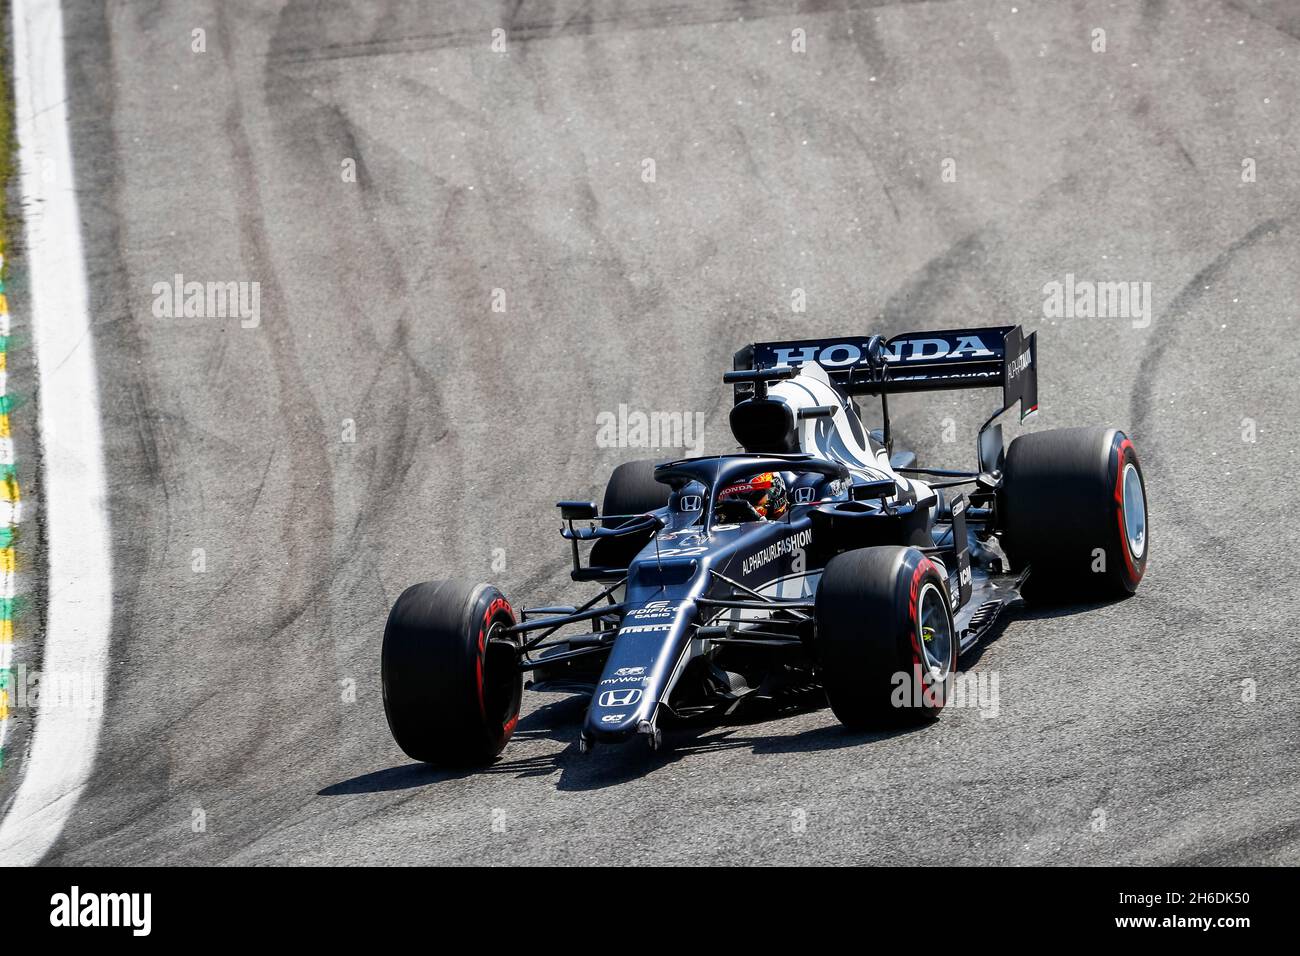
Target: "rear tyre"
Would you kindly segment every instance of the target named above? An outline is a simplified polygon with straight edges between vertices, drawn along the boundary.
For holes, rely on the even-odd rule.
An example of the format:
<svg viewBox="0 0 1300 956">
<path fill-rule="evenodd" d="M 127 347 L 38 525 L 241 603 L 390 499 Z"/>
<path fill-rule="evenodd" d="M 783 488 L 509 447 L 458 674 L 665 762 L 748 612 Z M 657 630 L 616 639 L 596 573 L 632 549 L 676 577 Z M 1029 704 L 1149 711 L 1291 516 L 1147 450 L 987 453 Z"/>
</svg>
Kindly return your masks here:
<svg viewBox="0 0 1300 956">
<path fill-rule="evenodd" d="M 1119 597 L 1133 593 L 1142 579 L 1149 554 L 1146 495 L 1143 474 L 1133 444 L 1121 430 L 1110 428 L 1069 428 L 1018 436 L 1009 446 L 999 504 L 1003 528 L 1001 542 L 1014 570 L 1031 569 L 1024 591 L 1027 598 L 1042 601 Z"/>
<path fill-rule="evenodd" d="M 382 649 L 382 682 L 385 711 L 391 733 L 402 750 L 413 759 L 433 764 L 459 766 L 487 764 L 502 751 L 517 724 L 522 694 L 522 675 L 518 668 L 517 641 L 501 632 L 516 622 L 513 610 L 499 591 L 488 584 L 472 585 L 458 581 L 438 581 L 413 585 L 400 596 L 389 614 Z"/>
<path fill-rule="evenodd" d="M 902 723 L 918 723 L 934 718 L 946 704 L 957 665 L 958 640 L 953 623 L 945 580 L 937 565 L 915 548 L 883 545 L 839 554 L 827 563 L 816 595 L 814 650 L 816 664 L 832 710 L 844 725 L 855 728 Z"/>
</svg>

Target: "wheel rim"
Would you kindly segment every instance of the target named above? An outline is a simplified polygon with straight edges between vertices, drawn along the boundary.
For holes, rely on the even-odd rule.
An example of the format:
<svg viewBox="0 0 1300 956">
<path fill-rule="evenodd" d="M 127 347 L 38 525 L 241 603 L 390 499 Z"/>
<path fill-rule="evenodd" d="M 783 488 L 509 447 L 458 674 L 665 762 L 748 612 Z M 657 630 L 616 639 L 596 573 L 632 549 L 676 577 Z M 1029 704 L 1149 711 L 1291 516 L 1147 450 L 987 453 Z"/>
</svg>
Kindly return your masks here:
<svg viewBox="0 0 1300 956">
<path fill-rule="evenodd" d="M 921 639 L 920 643 L 928 676 L 938 680 L 946 679 L 951 668 L 953 640 L 951 623 L 947 610 L 947 600 L 941 588 L 932 582 L 927 582 L 922 589 L 918 602 L 918 614 Z"/>
<path fill-rule="evenodd" d="M 513 622 L 500 616 L 490 626 L 483 664 L 483 703 L 484 715 L 490 726 L 499 729 L 509 726 L 519 709 L 521 685 L 520 673 L 515 665 L 517 660 L 513 651 L 493 645 L 493 639 L 505 636 L 501 633 Z"/>
<path fill-rule="evenodd" d="M 1125 533 L 1130 553 L 1136 558 L 1140 558 L 1144 555 L 1146 540 L 1146 512 L 1141 477 L 1135 464 L 1131 462 L 1124 467 L 1122 483 L 1123 512 Z"/>
</svg>

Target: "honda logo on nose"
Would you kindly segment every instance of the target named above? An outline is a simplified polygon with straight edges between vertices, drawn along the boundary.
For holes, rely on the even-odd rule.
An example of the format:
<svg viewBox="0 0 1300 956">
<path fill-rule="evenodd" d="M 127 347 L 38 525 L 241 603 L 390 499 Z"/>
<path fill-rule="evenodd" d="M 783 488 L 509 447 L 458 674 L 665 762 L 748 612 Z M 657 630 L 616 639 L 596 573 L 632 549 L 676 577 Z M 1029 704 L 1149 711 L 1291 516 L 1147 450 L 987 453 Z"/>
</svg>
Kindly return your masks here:
<svg viewBox="0 0 1300 956">
<path fill-rule="evenodd" d="M 599 697 L 599 707 L 627 707 L 636 703 L 642 698 L 642 690 L 638 689 L 604 691 Z"/>
</svg>

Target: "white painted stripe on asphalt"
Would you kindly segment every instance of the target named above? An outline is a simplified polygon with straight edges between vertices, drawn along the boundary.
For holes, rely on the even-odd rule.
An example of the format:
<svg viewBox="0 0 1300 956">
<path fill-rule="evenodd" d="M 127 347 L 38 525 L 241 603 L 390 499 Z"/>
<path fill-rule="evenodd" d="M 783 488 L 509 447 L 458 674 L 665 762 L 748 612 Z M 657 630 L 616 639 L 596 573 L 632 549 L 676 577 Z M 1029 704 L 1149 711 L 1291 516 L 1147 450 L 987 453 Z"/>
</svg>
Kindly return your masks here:
<svg viewBox="0 0 1300 956">
<path fill-rule="evenodd" d="M 111 577 L 106 490 L 85 267 L 68 131 L 60 0 L 13 0 L 14 90 L 34 346 L 39 380 L 40 436 L 43 455 L 42 510 L 48 554 L 48 604 L 42 671 L 102 682 L 106 676 L 111 616 Z M 91 773 L 102 719 L 102 706 L 60 706 L 56 695 L 41 696 L 32 743 L 14 801 L 0 827 L 0 863 L 17 865 L 38 863 L 55 843 Z"/>
<path fill-rule="evenodd" d="M 5 748 L 11 714 L 16 697 L 15 675 L 13 671 L 13 641 L 15 637 L 14 610 L 16 568 L 13 549 L 16 521 L 0 525 L 0 529 L 8 533 L 6 540 L 8 553 L 0 570 L 0 600 L 6 605 L 0 615 L 0 769 L 3 768 Z M 0 373 L 0 402 L 6 405 L 0 409 L 0 436 L 0 463 L 0 467 L 11 468 L 14 464 L 13 442 L 9 435 L 9 411 L 7 398 L 8 336 L 10 326 L 7 295 L 0 293 L 0 335 L 5 337 L 3 346 L 0 346 Z M 0 497 L 16 507 L 21 501 L 16 474 L 11 473 L 8 487 L 0 489 Z M 4 256 L 0 253 L 0 277 L 4 272 Z M 18 518 L 18 508 L 14 507 L 9 512 L 12 517 Z"/>
</svg>

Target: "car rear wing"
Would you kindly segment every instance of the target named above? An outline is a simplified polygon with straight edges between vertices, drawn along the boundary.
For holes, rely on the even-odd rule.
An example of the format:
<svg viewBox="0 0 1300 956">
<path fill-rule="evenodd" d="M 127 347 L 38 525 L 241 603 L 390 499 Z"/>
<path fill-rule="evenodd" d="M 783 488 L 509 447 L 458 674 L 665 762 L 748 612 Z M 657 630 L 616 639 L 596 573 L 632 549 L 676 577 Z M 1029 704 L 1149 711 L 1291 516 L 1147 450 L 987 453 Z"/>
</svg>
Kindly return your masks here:
<svg viewBox="0 0 1300 956">
<path fill-rule="evenodd" d="M 733 369 L 753 371 L 794 367 L 814 361 L 824 369 L 833 384 L 847 395 L 882 395 L 946 389 L 1002 387 L 1004 412 L 1019 401 L 1021 420 L 1037 410 L 1037 373 L 1036 332 L 1025 335 L 1020 325 L 941 331 L 907 332 L 885 340 L 880 336 L 793 340 L 750 344 L 735 352 Z M 755 382 L 746 380 L 735 384 L 735 399 L 737 403 L 755 395 Z"/>
</svg>

